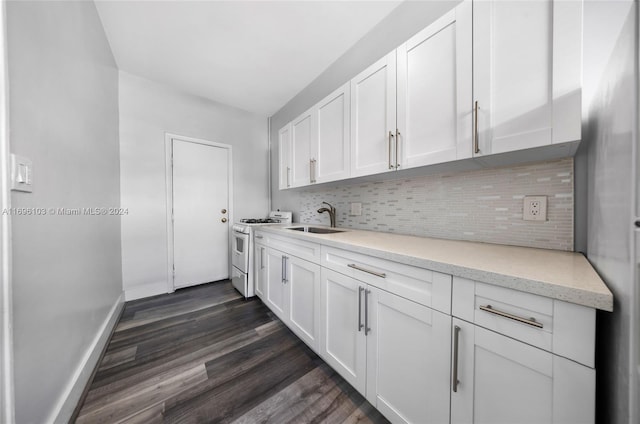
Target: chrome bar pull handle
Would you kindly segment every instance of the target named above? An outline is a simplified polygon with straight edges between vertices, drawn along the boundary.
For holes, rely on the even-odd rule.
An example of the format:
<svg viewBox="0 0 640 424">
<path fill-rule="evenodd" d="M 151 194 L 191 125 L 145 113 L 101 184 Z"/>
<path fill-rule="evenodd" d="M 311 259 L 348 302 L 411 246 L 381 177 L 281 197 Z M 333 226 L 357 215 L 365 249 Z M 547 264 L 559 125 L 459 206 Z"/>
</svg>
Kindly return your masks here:
<svg viewBox="0 0 640 424">
<path fill-rule="evenodd" d="M 260 269 L 264 269 L 264 253 L 265 249 L 266 248 L 262 247 L 260 249 Z"/>
<path fill-rule="evenodd" d="M 263 239 L 263 236 L 261 235 L 255 235 L 255 238 L 259 239 Z"/>
<path fill-rule="evenodd" d="M 287 283 L 287 274 L 286 276 L 287 267 L 286 262 L 288 258 L 286 256 L 282 256 L 282 283 L 285 284 Z"/>
<path fill-rule="evenodd" d="M 358 266 L 359 265 L 353 264 L 348 264 L 347 266 L 354 269 L 367 273 L 383 278 L 386 278 L 386 274 L 366 269 Z"/>
<path fill-rule="evenodd" d="M 362 293 L 364 290 L 364 288 L 360 286 L 358 288 L 358 332 L 362 331 L 363 326 L 362 321 Z"/>
<path fill-rule="evenodd" d="M 459 338 L 459 334 L 462 329 L 458 326 L 454 326 L 453 354 L 452 380 L 452 389 L 454 393 L 457 392 L 459 383 L 458 376 L 458 370 Z"/>
<path fill-rule="evenodd" d="M 395 146 L 395 158 L 396 160 L 395 169 L 398 169 L 400 166 L 399 147 L 400 145 L 400 133 L 398 129 L 396 129 Z"/>
<path fill-rule="evenodd" d="M 284 256 L 285 266 L 285 284 L 289 282 L 288 279 L 288 265 L 289 257 Z"/>
<path fill-rule="evenodd" d="M 394 135 L 391 130 L 390 132 L 389 130 L 388 137 L 388 159 L 389 169 L 395 169 L 395 165 L 393 164 L 392 163 L 392 140 L 394 139 Z"/>
<path fill-rule="evenodd" d="M 543 328 L 543 324 L 536 321 L 536 319 L 532 317 L 530 318 L 525 318 L 521 317 L 502 311 L 495 309 L 490 305 L 482 306 L 482 304 L 479 308 L 480 310 L 513 320 L 528 325 L 538 328 Z"/>
<path fill-rule="evenodd" d="M 366 289 L 364 290 L 365 298 L 365 320 L 364 325 L 365 335 L 366 337 L 371 330 L 369 326 L 368 317 L 368 296 L 370 292 L 370 290 Z"/>
<path fill-rule="evenodd" d="M 290 176 L 291 168 L 289 167 L 287 167 L 286 172 L 287 172 L 286 176 L 287 182 L 287 187 L 290 187 Z"/>
<path fill-rule="evenodd" d="M 475 101 L 474 106 L 474 142 L 473 140 L 474 146 L 474 154 L 480 153 L 479 152 L 479 144 L 478 123 L 478 109 L 479 111 L 478 101 Z"/>
<path fill-rule="evenodd" d="M 313 166 L 313 170 L 312 174 L 313 178 L 312 183 L 316 183 L 317 182 L 316 178 L 317 172 L 317 161 L 318 160 L 314 159 L 312 161 Z"/>
</svg>

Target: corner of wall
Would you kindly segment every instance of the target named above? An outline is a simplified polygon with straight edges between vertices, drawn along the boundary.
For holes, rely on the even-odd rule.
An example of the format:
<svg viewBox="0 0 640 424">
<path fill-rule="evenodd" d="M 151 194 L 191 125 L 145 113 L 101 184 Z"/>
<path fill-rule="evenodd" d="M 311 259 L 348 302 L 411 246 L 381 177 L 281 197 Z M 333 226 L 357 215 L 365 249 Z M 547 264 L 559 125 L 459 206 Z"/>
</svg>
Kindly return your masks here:
<svg viewBox="0 0 640 424">
<path fill-rule="evenodd" d="M 63 423 L 70 422 L 74 415 L 88 388 L 87 385 L 91 382 L 92 378 L 103 355 L 109 340 L 116 326 L 124 307 L 124 302 L 125 296 L 123 291 L 117 299 L 100 328 L 97 334 L 83 356 L 71 379 L 63 391 L 57 403 L 47 421 L 51 423 Z"/>
</svg>

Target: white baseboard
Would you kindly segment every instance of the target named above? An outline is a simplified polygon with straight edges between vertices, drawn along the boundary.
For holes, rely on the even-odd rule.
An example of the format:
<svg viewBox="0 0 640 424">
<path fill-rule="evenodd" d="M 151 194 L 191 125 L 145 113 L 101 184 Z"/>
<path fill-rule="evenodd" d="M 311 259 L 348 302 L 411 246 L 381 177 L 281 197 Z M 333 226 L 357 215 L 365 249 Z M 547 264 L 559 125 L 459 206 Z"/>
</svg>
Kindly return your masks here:
<svg viewBox="0 0 640 424">
<path fill-rule="evenodd" d="M 130 288 L 129 289 L 125 288 L 124 297 L 125 295 L 125 301 L 129 301 L 153 296 L 167 293 L 167 285 L 166 281 L 150 283 Z"/>
<path fill-rule="evenodd" d="M 51 423 L 68 423 L 70 420 L 96 365 L 116 323 L 121 311 L 124 306 L 124 293 L 121 293 L 111 309 L 93 341 L 90 345 L 71 379 L 62 394 L 54 409 L 46 422 Z"/>
</svg>

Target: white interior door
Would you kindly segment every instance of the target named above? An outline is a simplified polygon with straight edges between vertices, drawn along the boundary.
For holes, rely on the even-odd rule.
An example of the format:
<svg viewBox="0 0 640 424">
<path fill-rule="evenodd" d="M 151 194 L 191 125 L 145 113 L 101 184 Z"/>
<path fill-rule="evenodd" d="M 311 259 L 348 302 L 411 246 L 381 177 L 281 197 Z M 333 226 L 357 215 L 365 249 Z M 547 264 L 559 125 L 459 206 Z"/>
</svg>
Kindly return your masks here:
<svg viewBox="0 0 640 424">
<path fill-rule="evenodd" d="M 229 221 L 228 217 L 229 201 L 229 152 L 227 148 L 176 139 L 172 139 L 172 145 L 173 231 L 174 288 L 178 288 L 225 279 L 229 277 Z"/>
</svg>

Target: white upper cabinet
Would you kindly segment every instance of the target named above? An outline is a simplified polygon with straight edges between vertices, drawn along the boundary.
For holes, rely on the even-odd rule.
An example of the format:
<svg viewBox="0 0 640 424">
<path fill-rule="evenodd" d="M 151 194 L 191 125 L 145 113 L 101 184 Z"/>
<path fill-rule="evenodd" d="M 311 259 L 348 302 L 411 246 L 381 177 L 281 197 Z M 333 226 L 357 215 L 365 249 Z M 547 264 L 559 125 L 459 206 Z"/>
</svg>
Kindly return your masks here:
<svg viewBox="0 0 640 424">
<path fill-rule="evenodd" d="M 316 143 L 313 147 L 312 161 L 313 181 L 319 183 L 349 178 L 350 174 L 350 84 L 346 83 L 315 106 L 314 111 L 317 132 Z"/>
<path fill-rule="evenodd" d="M 474 155 L 478 156 L 537 147 L 580 139 L 581 87 L 581 2 L 540 0 L 536 1 L 475 1 L 473 8 L 473 55 L 474 113 L 477 117 L 477 129 L 473 131 L 478 143 L 474 147 Z"/>
<path fill-rule="evenodd" d="M 351 80 L 351 176 L 358 176 L 375 174 L 395 169 L 395 145 L 396 123 L 396 54 L 395 50 L 369 67 Z"/>
<path fill-rule="evenodd" d="M 315 124 L 313 108 L 301 115 L 291 123 L 291 149 L 292 155 L 291 178 L 291 187 L 297 187 L 307 185 L 312 182 L 311 174 L 313 167 L 311 156 L 311 151 L 312 145 L 315 145 Z"/>
<path fill-rule="evenodd" d="M 295 187 L 477 157 L 480 165 L 506 165 L 525 161 L 554 159 L 575 153 L 581 133 L 582 2 L 561 0 L 481 1 L 465 0 L 397 48 L 370 66 L 281 130 L 280 145 L 290 142 L 290 150 L 281 148 L 280 188 Z M 559 148 L 526 150 L 566 143 Z M 498 154 L 523 150 L 527 152 L 489 157 Z"/>
<path fill-rule="evenodd" d="M 291 122 L 279 130 L 279 189 L 281 190 L 291 186 Z"/>
<path fill-rule="evenodd" d="M 421 166 L 471 157 L 472 147 L 471 133 L 472 117 L 470 111 L 472 100 L 472 4 L 470 0 L 464 2 L 400 46 L 397 50 L 397 114 L 398 122 L 396 166 L 400 169 Z"/>
</svg>

